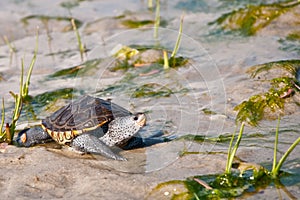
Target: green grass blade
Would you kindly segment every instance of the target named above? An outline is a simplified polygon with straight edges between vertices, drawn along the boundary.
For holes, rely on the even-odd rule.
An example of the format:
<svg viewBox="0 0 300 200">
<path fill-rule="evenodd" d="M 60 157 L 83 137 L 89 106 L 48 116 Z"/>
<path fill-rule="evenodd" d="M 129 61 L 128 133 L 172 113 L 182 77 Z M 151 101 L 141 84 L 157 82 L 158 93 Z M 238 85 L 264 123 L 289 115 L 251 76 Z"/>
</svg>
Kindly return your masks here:
<svg viewBox="0 0 300 200">
<path fill-rule="evenodd" d="M 11 126 L 12 129 L 13 127 L 17 121 L 20 115 L 22 103 L 23 88 L 23 84 L 24 68 L 24 59 L 21 59 L 21 68 L 20 85 L 20 90 L 19 94 L 16 94 L 14 98 L 15 98 L 15 107 L 14 111 L 13 120 Z M 14 129 L 13 130 L 14 132 Z"/>
<path fill-rule="evenodd" d="M 152 9 L 153 7 L 153 1 L 152 0 L 148 0 L 148 4 L 147 2 L 148 6 L 148 9 Z"/>
<path fill-rule="evenodd" d="M 158 29 L 160 25 L 160 0 L 156 0 L 156 13 L 155 17 L 154 32 L 154 38 L 157 39 L 158 37 Z"/>
<path fill-rule="evenodd" d="M 28 73 L 27 72 L 27 76 L 25 84 L 23 85 L 22 94 L 22 98 L 26 98 L 28 96 L 29 90 L 30 81 L 34 65 L 35 64 L 38 50 L 38 45 L 39 33 L 37 29 L 36 41 L 36 45 L 34 50 L 34 54 L 32 59 L 31 62 Z M 22 65 L 24 65 L 23 63 Z"/>
<path fill-rule="evenodd" d="M 226 174 L 230 173 L 231 169 L 231 166 L 229 164 L 232 151 L 232 147 L 234 139 L 236 132 L 236 128 L 234 132 L 232 135 L 229 146 L 227 155 L 227 159 L 225 171 Z"/>
<path fill-rule="evenodd" d="M 200 200 L 200 199 L 196 193 L 193 193 L 193 194 L 196 199 L 196 200 Z"/>
<path fill-rule="evenodd" d="M 5 118 L 5 111 L 4 102 L 4 98 L 2 98 L 2 113 L 1 111 L 2 115 L 1 120 L 0 133 L 1 133 L 0 138 L 0 142 L 4 134 L 3 130 Z"/>
<path fill-rule="evenodd" d="M 83 55 L 85 51 L 85 48 L 82 42 L 81 37 L 77 28 L 74 18 L 72 18 L 71 21 L 72 26 L 74 31 L 76 35 L 77 40 L 80 53 L 81 59 L 83 62 Z"/>
<path fill-rule="evenodd" d="M 227 169 L 226 173 L 230 173 L 231 171 L 231 169 L 234 158 L 235 155 L 241 141 L 244 130 L 245 123 L 243 122 L 241 125 L 240 131 L 236 142 L 230 154 L 229 156 L 228 154 L 229 160 L 227 164 L 229 164 L 225 167 L 227 168 L 226 171 Z"/>
<path fill-rule="evenodd" d="M 21 68 L 20 85 L 20 90 L 19 94 L 14 94 L 13 96 L 15 99 L 15 108 L 14 108 L 12 121 L 9 128 L 9 131 L 6 131 L 7 136 L 7 140 L 9 144 L 10 144 L 14 136 L 15 129 L 17 121 L 19 118 L 21 113 L 22 107 L 22 102 L 23 84 L 24 66 L 24 61 L 25 60 L 21 59 Z"/>
<path fill-rule="evenodd" d="M 273 163 L 272 171 L 274 171 L 276 167 L 277 161 L 277 156 L 278 140 L 279 130 L 280 120 L 280 116 L 279 116 L 277 125 L 275 135 L 274 148 Z"/>
<path fill-rule="evenodd" d="M 274 170 L 272 170 L 272 174 L 273 178 L 277 178 L 280 170 L 283 164 L 289 155 L 299 143 L 300 141 L 300 137 L 298 137 L 298 138 L 289 148 L 282 157 L 278 163 Z"/>
<path fill-rule="evenodd" d="M 20 90 L 19 95 L 22 96 L 23 88 L 23 84 L 24 70 L 24 60 L 22 57 L 21 62 L 21 69 L 20 84 Z"/>
<path fill-rule="evenodd" d="M 166 70 L 170 68 L 169 66 L 169 62 L 167 52 L 166 50 L 163 51 L 164 65 L 164 69 Z"/>
<path fill-rule="evenodd" d="M 12 128 L 16 126 L 15 125 L 20 115 L 21 111 L 22 103 L 23 84 L 24 68 L 24 60 L 22 59 L 21 69 L 20 86 L 20 93 L 15 95 L 15 107 L 14 111 L 13 120 L 11 126 Z M 14 128 L 12 131 L 13 131 L 12 133 L 14 132 Z"/>
<path fill-rule="evenodd" d="M 180 44 L 182 35 L 183 19 L 184 18 L 182 14 L 180 21 L 180 24 L 179 31 L 176 43 L 173 51 L 171 55 L 171 58 L 175 57 L 176 53 L 177 54 Z"/>
<path fill-rule="evenodd" d="M 9 48 L 11 53 L 16 53 L 17 51 L 15 47 L 11 44 L 7 37 L 8 36 L 3 36 L 4 41 Z"/>
</svg>

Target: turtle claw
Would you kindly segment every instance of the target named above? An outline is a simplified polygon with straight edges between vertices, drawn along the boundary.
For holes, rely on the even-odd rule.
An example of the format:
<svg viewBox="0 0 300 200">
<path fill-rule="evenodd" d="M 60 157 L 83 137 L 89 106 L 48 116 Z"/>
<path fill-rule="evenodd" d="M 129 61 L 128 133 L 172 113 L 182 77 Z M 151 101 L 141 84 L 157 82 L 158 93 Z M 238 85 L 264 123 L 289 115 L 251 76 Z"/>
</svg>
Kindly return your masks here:
<svg viewBox="0 0 300 200">
<path fill-rule="evenodd" d="M 82 134 L 73 139 L 73 140 L 71 143 L 71 147 L 72 147 L 83 152 L 91 153 L 95 154 L 99 154 L 108 158 L 121 161 L 126 161 L 127 159 L 115 153 L 103 142 L 100 139 L 93 135 L 89 134 Z"/>
</svg>

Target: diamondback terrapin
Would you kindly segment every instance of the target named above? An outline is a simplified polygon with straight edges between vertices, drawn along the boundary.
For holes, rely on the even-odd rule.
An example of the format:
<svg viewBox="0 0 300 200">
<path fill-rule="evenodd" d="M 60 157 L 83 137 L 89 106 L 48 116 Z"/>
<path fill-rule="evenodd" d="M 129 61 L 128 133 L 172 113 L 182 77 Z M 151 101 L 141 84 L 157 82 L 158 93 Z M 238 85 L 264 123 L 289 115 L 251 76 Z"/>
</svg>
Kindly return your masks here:
<svg viewBox="0 0 300 200">
<path fill-rule="evenodd" d="M 38 144 L 47 142 L 53 140 L 61 144 L 69 145 L 75 149 L 84 152 L 100 154 L 106 157 L 118 160 L 126 160 L 123 157 L 113 152 L 109 147 L 116 146 L 122 146 L 138 132 L 146 123 L 146 116 L 142 113 L 133 114 L 121 107 L 109 101 L 89 96 L 85 96 L 61 108 L 48 117 L 43 120 L 40 126 L 36 126 L 22 131 L 18 134 L 17 143 L 21 146 L 29 147 Z"/>
</svg>

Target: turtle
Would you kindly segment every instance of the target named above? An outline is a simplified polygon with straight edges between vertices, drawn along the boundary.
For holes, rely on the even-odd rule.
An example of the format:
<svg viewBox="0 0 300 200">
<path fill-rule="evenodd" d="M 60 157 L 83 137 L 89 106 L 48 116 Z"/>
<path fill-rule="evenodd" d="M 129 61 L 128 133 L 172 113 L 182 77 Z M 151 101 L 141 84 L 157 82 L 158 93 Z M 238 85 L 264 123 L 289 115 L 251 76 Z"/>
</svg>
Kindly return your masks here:
<svg viewBox="0 0 300 200">
<path fill-rule="evenodd" d="M 80 152 L 98 154 L 105 156 L 105 157 L 117 160 L 126 160 L 125 158 L 113 152 L 111 148 L 112 146 L 124 147 L 130 139 L 134 137 L 142 127 L 146 125 L 146 117 L 144 113 L 139 113 L 133 114 L 124 108 L 111 102 L 111 100 L 103 100 L 103 99 L 86 95 L 59 109 L 49 116 L 42 120 L 41 124 L 33 127 L 22 130 L 18 135 L 16 141 L 20 146 L 29 147 L 39 144 L 45 143 L 53 140 L 62 145 L 67 145 Z"/>
</svg>

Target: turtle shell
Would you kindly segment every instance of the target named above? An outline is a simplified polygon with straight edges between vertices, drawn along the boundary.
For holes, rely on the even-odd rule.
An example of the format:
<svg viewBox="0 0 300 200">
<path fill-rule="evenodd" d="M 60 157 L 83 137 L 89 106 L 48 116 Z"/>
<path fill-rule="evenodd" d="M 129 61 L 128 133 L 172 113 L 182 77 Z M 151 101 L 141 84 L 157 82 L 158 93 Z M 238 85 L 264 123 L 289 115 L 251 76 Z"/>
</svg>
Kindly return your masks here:
<svg viewBox="0 0 300 200">
<path fill-rule="evenodd" d="M 117 117 L 121 117 L 131 115 L 129 111 L 115 104 L 108 100 L 104 100 L 102 99 L 89 96 L 85 96 L 61 108 L 48 117 L 42 120 L 42 128 L 56 141 L 61 144 L 65 144 L 71 142 L 77 135 L 94 130 L 105 125 L 109 123 Z"/>
</svg>

